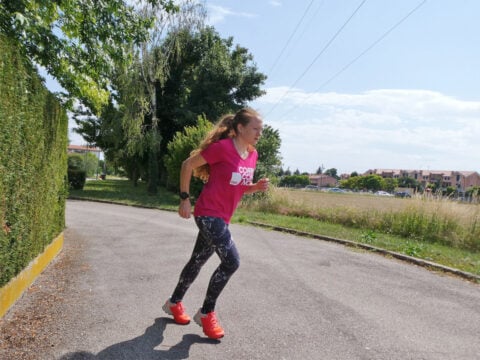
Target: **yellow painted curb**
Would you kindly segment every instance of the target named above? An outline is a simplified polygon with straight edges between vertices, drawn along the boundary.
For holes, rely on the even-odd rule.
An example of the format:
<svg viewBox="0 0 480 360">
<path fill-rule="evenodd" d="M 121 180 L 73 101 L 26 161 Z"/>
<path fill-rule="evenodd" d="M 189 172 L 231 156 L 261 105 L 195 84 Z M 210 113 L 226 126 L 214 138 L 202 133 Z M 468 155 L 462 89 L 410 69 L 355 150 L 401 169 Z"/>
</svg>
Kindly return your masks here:
<svg viewBox="0 0 480 360">
<path fill-rule="evenodd" d="M 10 282 L 0 289 L 0 318 L 1 318 L 23 293 L 35 280 L 48 265 L 58 254 L 63 249 L 64 236 L 63 232 L 53 240 L 51 244 L 47 246 L 44 252 L 38 256 L 19 274 L 14 278 L 10 280 Z"/>
</svg>

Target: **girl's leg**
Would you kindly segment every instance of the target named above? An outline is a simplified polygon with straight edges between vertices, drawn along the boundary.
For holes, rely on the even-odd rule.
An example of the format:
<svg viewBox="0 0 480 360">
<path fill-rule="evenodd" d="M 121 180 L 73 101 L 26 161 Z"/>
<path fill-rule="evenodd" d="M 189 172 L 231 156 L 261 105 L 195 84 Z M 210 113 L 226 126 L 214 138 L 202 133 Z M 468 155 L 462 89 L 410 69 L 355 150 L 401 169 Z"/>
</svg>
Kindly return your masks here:
<svg viewBox="0 0 480 360">
<path fill-rule="evenodd" d="M 190 259 L 185 266 L 180 275 L 178 283 L 170 299 L 171 303 L 176 303 L 182 300 L 186 292 L 200 272 L 201 268 L 214 252 L 214 248 L 209 240 L 202 235 L 201 230 L 199 233 Z"/>
<path fill-rule="evenodd" d="M 233 241 L 227 224 L 220 218 L 204 217 L 200 217 L 196 219 L 201 233 L 210 240 L 214 247 L 217 254 L 222 261 L 211 277 L 204 302 L 201 310 L 204 315 L 214 311 L 216 301 L 222 291 L 233 274 L 238 268 L 240 263 L 239 254 Z"/>
</svg>

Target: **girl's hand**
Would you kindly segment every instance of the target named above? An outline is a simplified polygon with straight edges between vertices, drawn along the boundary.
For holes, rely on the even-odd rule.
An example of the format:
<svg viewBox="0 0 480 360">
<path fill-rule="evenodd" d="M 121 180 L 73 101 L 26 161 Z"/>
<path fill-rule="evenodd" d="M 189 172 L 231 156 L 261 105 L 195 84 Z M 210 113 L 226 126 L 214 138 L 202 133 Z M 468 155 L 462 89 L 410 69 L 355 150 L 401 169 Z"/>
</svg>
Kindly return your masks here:
<svg viewBox="0 0 480 360">
<path fill-rule="evenodd" d="M 269 179 L 267 178 L 261 178 L 263 179 L 259 179 L 256 185 L 257 191 L 261 191 L 264 192 L 268 190 L 269 186 Z"/>
<path fill-rule="evenodd" d="M 191 206 L 190 199 L 185 199 L 187 200 L 181 200 L 179 207 L 178 214 L 179 212 L 180 217 L 187 219 L 189 219 L 191 216 Z"/>
</svg>

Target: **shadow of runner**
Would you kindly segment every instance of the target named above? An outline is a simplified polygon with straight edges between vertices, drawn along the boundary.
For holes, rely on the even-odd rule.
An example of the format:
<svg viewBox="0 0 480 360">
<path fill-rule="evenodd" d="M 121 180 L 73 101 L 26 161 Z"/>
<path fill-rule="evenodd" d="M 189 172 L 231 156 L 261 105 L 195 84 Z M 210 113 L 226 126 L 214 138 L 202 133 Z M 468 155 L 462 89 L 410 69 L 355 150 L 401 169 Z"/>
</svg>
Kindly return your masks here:
<svg viewBox="0 0 480 360">
<path fill-rule="evenodd" d="M 112 345 L 101 351 L 96 355 L 86 351 L 75 352 L 66 354 L 59 358 L 59 360 L 143 360 L 166 359 L 188 359 L 190 347 L 195 343 L 218 344 L 221 341 L 205 338 L 195 334 L 185 334 L 180 342 L 166 350 L 157 350 L 154 348 L 161 344 L 164 338 L 163 334 L 166 328 L 167 324 L 175 324 L 171 318 L 157 318 L 152 326 L 148 327 L 143 335 L 127 341 Z"/>
</svg>

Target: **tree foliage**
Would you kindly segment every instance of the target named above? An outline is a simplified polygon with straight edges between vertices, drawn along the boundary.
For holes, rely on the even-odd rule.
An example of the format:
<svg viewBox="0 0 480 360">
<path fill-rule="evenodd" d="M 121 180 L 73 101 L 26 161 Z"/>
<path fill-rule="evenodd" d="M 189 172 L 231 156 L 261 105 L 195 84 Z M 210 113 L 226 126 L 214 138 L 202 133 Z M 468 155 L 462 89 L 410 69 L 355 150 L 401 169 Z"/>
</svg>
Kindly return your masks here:
<svg viewBox="0 0 480 360">
<path fill-rule="evenodd" d="M 474 187 L 470 187 L 465 193 L 465 196 L 470 197 L 479 197 L 480 195 L 480 186 L 472 186 Z"/>
<path fill-rule="evenodd" d="M 173 36 L 174 40 L 166 44 L 166 34 L 176 34 L 184 32 L 194 32 L 203 27 L 203 21 L 205 17 L 205 10 L 203 5 L 195 0 L 183 0 L 175 14 L 160 13 L 159 16 L 151 11 L 145 10 L 147 17 L 154 17 L 156 21 L 150 39 L 139 46 L 134 61 L 128 71 L 120 74 L 116 79 L 116 100 L 121 106 L 122 121 L 125 138 L 125 148 L 128 152 L 122 156 L 128 163 L 128 167 L 135 177 L 140 176 L 148 182 L 147 190 L 151 194 L 155 194 L 161 177 L 166 182 L 166 173 L 162 172 L 163 156 L 166 151 L 166 144 L 172 139 L 174 132 L 169 127 L 170 132 L 160 131 L 159 107 L 164 107 L 162 101 L 162 87 L 170 75 L 169 59 L 176 54 L 180 43 L 179 37 Z M 123 148 L 119 151 L 124 153 Z"/>
<path fill-rule="evenodd" d="M 81 154 L 68 154 L 68 158 L 67 160 L 69 169 L 79 170 L 83 170 L 84 168 L 84 162 Z"/>
<path fill-rule="evenodd" d="M 129 54 L 132 45 L 146 40 L 154 18 L 141 16 L 135 8 L 124 0 L 72 0 L 5 0 L 0 3 L 0 29 L 8 36 L 17 40 L 23 53 L 33 61 L 45 67 L 48 73 L 58 80 L 70 97 L 81 99 L 92 110 L 97 111 L 107 102 L 111 79 L 115 70 L 124 67 L 131 58 Z M 147 0 L 146 5 L 169 12 L 177 10 L 173 0 Z"/>
<path fill-rule="evenodd" d="M 211 121 L 215 121 L 221 116 L 227 113 L 234 112 L 247 104 L 247 102 L 260 96 L 264 93 L 260 88 L 266 78 L 264 74 L 258 72 L 252 56 L 247 49 L 238 45 L 234 47 L 232 38 L 224 39 L 211 27 L 205 27 L 196 32 L 184 29 L 179 32 L 169 34 L 161 48 L 162 52 L 172 51 L 167 59 L 169 72 L 164 82 L 159 84 L 157 104 L 158 128 L 164 140 L 161 150 L 163 156 L 166 152 L 166 146 L 176 132 L 181 130 L 186 126 L 194 125 L 198 115 L 203 115 Z M 171 46 L 174 41 L 177 45 Z"/>
<path fill-rule="evenodd" d="M 178 131 L 168 145 L 168 153 L 165 157 L 165 163 L 168 175 L 167 182 L 167 186 L 171 189 L 177 191 L 179 190 L 179 183 L 181 166 L 183 161 L 189 157 L 191 152 L 199 146 L 201 142 L 206 136 L 213 126 L 204 116 L 199 116 L 198 121 L 196 126 L 186 126 L 182 132 Z M 197 197 L 202 189 L 203 183 L 198 179 L 192 178 L 190 189 L 190 193 L 195 197 Z"/>
<path fill-rule="evenodd" d="M 338 180 L 339 179 L 338 172 L 336 168 L 332 168 L 325 170 L 324 174 L 332 177 Z"/>
<path fill-rule="evenodd" d="M 256 182 L 259 178 L 268 177 L 272 182 L 276 182 L 276 174 L 278 174 L 281 168 L 281 157 L 280 153 L 281 139 L 278 130 L 274 129 L 270 125 L 265 125 L 264 127 L 262 136 L 256 146 L 259 156 L 254 178 Z"/>
<path fill-rule="evenodd" d="M 279 183 L 279 186 L 290 187 L 302 187 L 306 186 L 310 184 L 310 180 L 308 175 L 287 175 L 282 177 Z"/>
<path fill-rule="evenodd" d="M 372 175 L 357 176 L 348 178 L 349 179 L 341 180 L 340 183 L 341 187 L 354 190 L 367 190 L 371 191 L 386 190 L 394 190 L 389 187 L 394 183 L 387 185 L 386 181 L 379 175 L 372 174 Z"/>
<path fill-rule="evenodd" d="M 417 180 L 411 177 L 410 177 L 405 176 L 398 179 L 398 185 L 399 187 L 410 188 L 419 188 L 421 185 Z"/>
<path fill-rule="evenodd" d="M 94 154 L 90 152 L 82 154 L 77 153 L 68 154 L 68 169 L 81 170 L 85 171 L 87 177 L 92 177 L 98 174 L 99 170 L 99 161 L 98 157 Z"/>
<path fill-rule="evenodd" d="M 158 46 L 146 51 L 148 58 L 136 58 L 127 71 L 116 78 L 115 106 L 106 108 L 98 120 L 88 120 L 88 116 L 83 118 L 86 124 L 78 126 L 79 132 L 84 133 L 91 138 L 96 129 L 95 142 L 106 151 L 108 159 L 116 159 L 125 168 L 132 167 L 131 175 L 140 174 L 147 179 L 154 177 L 155 161 L 160 166 L 160 177 L 165 185 L 169 174 L 165 169 L 164 159 L 169 153 L 167 146 L 177 133 L 190 126 L 196 126 L 199 115 L 214 122 L 223 114 L 233 112 L 242 107 L 249 101 L 263 94 L 261 89 L 265 76 L 257 71 L 252 55 L 244 48 L 237 46 L 233 47 L 233 39 L 222 39 L 212 27 L 203 27 L 199 30 L 195 27 L 174 28 Z M 265 152 L 265 173 L 275 168 L 279 164 L 275 157 L 281 143 L 277 132 L 267 128 L 264 139 L 270 139 L 272 148 Z M 114 124 L 106 123 L 107 117 L 122 119 L 121 129 L 116 128 L 114 132 L 118 135 L 116 142 L 105 141 L 104 137 L 113 131 L 106 130 Z M 157 67 L 151 64 L 156 61 Z"/>
<path fill-rule="evenodd" d="M 384 178 L 383 181 L 382 191 L 383 190 L 391 193 L 395 191 L 395 190 L 398 186 L 398 180 L 393 178 Z"/>
</svg>

